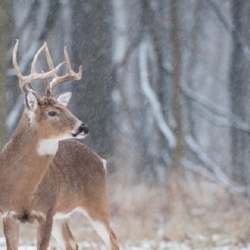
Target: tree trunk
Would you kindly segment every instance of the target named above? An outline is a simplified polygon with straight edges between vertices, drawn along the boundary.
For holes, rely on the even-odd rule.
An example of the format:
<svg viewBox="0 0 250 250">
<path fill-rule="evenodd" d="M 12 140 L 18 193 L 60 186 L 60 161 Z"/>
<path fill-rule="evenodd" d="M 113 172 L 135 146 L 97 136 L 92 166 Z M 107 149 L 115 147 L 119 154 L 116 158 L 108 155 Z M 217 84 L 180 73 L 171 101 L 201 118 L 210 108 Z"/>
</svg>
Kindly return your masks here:
<svg viewBox="0 0 250 250">
<path fill-rule="evenodd" d="M 90 137 L 85 141 L 98 153 L 104 157 L 109 157 L 112 152 L 113 142 L 112 138 L 113 134 L 112 121 L 111 90 L 110 76 L 111 56 L 111 32 L 109 23 L 111 16 L 111 5 L 110 1 L 89 0 L 86 1 L 75 0 L 71 1 L 72 7 L 73 39 L 72 49 L 74 61 L 74 65 L 78 65 L 82 64 L 83 68 L 83 76 L 81 82 L 77 83 L 73 90 L 73 95 L 76 100 L 73 105 L 75 114 L 81 119 L 88 124 L 90 131 Z"/>
<path fill-rule="evenodd" d="M 231 107 L 232 113 L 236 115 L 246 122 L 250 123 L 249 99 L 250 91 L 249 83 L 250 75 L 249 71 L 250 61 L 246 56 L 243 46 L 239 38 L 239 34 L 244 34 L 245 41 L 248 41 L 250 37 L 249 29 L 247 28 L 250 20 L 249 16 L 250 10 L 250 3 L 246 1 L 233 1 L 232 7 L 232 15 L 234 27 L 234 31 L 232 31 L 233 41 L 233 49 L 230 76 L 231 76 L 230 83 Z M 232 163 L 233 177 L 242 184 L 249 186 L 250 182 L 250 169 L 249 165 L 250 159 L 250 135 L 238 130 L 239 129 L 232 128 L 231 132 L 232 146 Z"/>
<path fill-rule="evenodd" d="M 9 1 L 7 0 L 2 0 L 0 3 L 0 28 L 1 32 L 0 41 L 0 56 L 1 60 L 0 67 L 0 95 L 1 93 L 0 102 L 0 118 L 1 116 L 0 123 L 0 149 L 2 149 L 5 144 L 7 139 L 6 132 L 6 90 L 7 78 L 6 74 L 7 68 L 7 59 L 9 31 Z"/>
<path fill-rule="evenodd" d="M 172 98 L 172 104 L 175 123 L 174 133 L 176 137 L 177 144 L 172 153 L 172 171 L 177 171 L 178 173 L 181 168 L 181 161 L 185 152 L 184 153 L 185 146 L 183 126 L 182 122 L 183 122 L 181 95 L 180 88 L 182 71 L 181 73 L 181 60 L 180 39 L 180 35 L 178 21 L 179 21 L 178 16 L 178 5 L 176 0 L 173 0 L 171 4 L 172 7 L 171 11 L 172 31 L 171 35 L 172 39 L 172 47 L 173 45 L 172 52 L 173 56 L 172 57 L 173 62 L 172 87 L 173 91 Z"/>
</svg>

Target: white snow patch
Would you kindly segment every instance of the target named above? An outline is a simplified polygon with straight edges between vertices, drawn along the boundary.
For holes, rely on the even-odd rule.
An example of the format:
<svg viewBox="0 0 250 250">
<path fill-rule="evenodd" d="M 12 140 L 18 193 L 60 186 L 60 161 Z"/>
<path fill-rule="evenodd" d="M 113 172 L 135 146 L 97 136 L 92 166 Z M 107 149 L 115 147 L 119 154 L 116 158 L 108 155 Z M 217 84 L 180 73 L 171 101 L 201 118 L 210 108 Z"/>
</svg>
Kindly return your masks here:
<svg viewBox="0 0 250 250">
<path fill-rule="evenodd" d="M 4 237 L 0 237 L 0 246 L 3 245 L 5 245 L 5 238 Z"/>
</svg>

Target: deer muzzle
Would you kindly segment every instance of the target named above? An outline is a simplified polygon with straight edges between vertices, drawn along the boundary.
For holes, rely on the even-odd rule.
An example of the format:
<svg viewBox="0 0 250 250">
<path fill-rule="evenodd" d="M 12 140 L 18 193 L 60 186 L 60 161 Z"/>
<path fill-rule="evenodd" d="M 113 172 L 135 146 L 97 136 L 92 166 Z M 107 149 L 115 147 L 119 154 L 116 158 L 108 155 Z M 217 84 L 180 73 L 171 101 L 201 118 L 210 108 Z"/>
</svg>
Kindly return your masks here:
<svg viewBox="0 0 250 250">
<path fill-rule="evenodd" d="M 72 135 L 77 138 L 78 137 L 86 136 L 89 132 L 89 130 L 88 126 L 82 123 L 78 129 L 78 132 Z"/>
</svg>

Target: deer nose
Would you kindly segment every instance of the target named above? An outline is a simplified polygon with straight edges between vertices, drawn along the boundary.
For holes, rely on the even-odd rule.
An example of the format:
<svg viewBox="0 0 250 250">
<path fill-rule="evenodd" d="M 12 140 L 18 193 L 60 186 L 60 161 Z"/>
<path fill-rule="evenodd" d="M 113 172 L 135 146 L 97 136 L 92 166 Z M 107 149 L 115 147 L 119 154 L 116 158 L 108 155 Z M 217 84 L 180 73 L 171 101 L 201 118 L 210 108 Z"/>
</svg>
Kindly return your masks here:
<svg viewBox="0 0 250 250">
<path fill-rule="evenodd" d="M 80 134 L 81 133 L 88 134 L 89 132 L 89 127 L 88 129 L 87 125 L 83 124 L 79 127 L 79 129 L 78 133 Z"/>
</svg>

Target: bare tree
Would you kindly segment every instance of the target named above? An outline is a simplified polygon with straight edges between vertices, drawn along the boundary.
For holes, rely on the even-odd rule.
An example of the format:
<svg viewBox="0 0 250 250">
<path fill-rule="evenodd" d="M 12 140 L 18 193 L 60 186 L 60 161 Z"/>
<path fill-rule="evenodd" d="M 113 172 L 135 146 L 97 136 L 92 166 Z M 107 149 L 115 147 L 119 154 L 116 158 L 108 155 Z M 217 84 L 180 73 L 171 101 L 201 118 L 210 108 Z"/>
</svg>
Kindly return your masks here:
<svg viewBox="0 0 250 250">
<path fill-rule="evenodd" d="M 249 5 L 240 1 L 235 1 L 233 7 L 230 0 L 226 0 L 219 4 L 213 0 L 204 1 L 178 0 L 157 1 L 141 0 L 125 1 L 121 0 L 97 1 L 63 0 L 51 1 L 34 0 L 30 1 L 12 1 L 10 6 L 11 10 L 11 41 L 9 53 L 16 38 L 20 40 L 21 71 L 25 74 L 33 52 L 46 40 L 50 48 L 67 46 L 70 56 L 74 58 L 73 70 L 79 64 L 83 64 L 83 78 L 80 84 L 63 85 L 57 91 L 71 90 L 76 98 L 75 103 L 69 106 L 81 119 L 88 120 L 91 134 L 86 142 L 102 156 L 111 162 L 111 171 L 120 172 L 123 179 L 125 172 L 135 183 L 140 178 L 152 183 L 160 182 L 165 183 L 171 169 L 182 172 L 183 168 L 198 172 L 203 168 L 205 175 L 222 183 L 224 187 L 231 185 L 238 187 L 236 183 L 232 183 L 229 178 L 232 173 L 236 180 L 248 185 L 249 138 L 250 126 L 248 107 L 248 81 L 249 47 L 247 43 L 249 34 L 245 29 L 248 23 Z M 10 98 L 7 107 L 7 129 L 12 132 L 20 115 L 20 104 L 23 100 L 14 84 L 15 80 L 9 55 L 9 61 L 7 94 Z M 63 61 L 63 55 L 54 51 L 53 58 L 58 62 Z M 46 63 L 39 63 L 38 70 L 46 69 Z M 23 14 L 18 10 L 23 7 Z"/>
<path fill-rule="evenodd" d="M 242 41 L 237 34 L 244 34 L 244 38 L 248 41 L 250 37 L 250 33 L 248 32 L 247 25 L 249 22 L 249 18 L 250 4 L 247 2 L 238 1 L 234 1 L 232 7 L 232 19 L 234 26 L 235 30 L 233 38 L 233 47 L 231 68 L 230 81 L 230 86 L 231 108 L 232 113 L 238 116 L 240 120 L 250 123 L 249 115 L 250 116 L 248 105 L 249 103 L 249 96 L 250 92 L 249 87 L 249 59 L 245 55 L 245 50 L 242 49 Z M 232 126 L 231 136 L 232 142 L 232 165 L 233 175 L 236 180 L 249 186 L 250 182 L 250 177 L 249 179 L 250 171 L 249 165 L 250 155 L 250 144 L 249 146 L 250 139 L 249 134 L 244 131 L 238 129 Z M 248 194 L 250 191 L 248 189 Z"/>
<path fill-rule="evenodd" d="M 82 1 L 76 0 L 71 1 L 73 30 L 72 35 L 72 52 L 76 64 L 83 64 L 83 83 L 74 87 L 73 92 L 76 97 L 75 105 L 72 107 L 75 111 L 77 115 L 83 119 L 87 119 L 90 130 L 91 136 L 87 142 L 90 145 L 100 154 L 104 157 L 109 157 L 112 151 L 113 139 L 111 95 L 112 86 L 110 80 L 111 54 L 111 35 L 110 23 L 112 14 L 110 1 Z"/>
<path fill-rule="evenodd" d="M 1 147 L 2 149 L 5 144 L 7 139 L 6 134 L 6 123 L 5 125 L 7 111 L 6 110 L 6 85 L 7 79 L 6 75 L 7 67 L 7 60 L 6 60 L 8 48 L 8 44 L 9 38 L 8 40 L 9 28 L 9 17 L 10 5 L 8 0 L 4 1 L 1 1 L 0 6 L 0 28 L 1 32 L 0 43 L 0 56 L 1 60 L 0 67 L 0 91 L 1 95 L 0 102 L 0 114 L 1 118 L 0 127 L 0 149 Z"/>
</svg>

